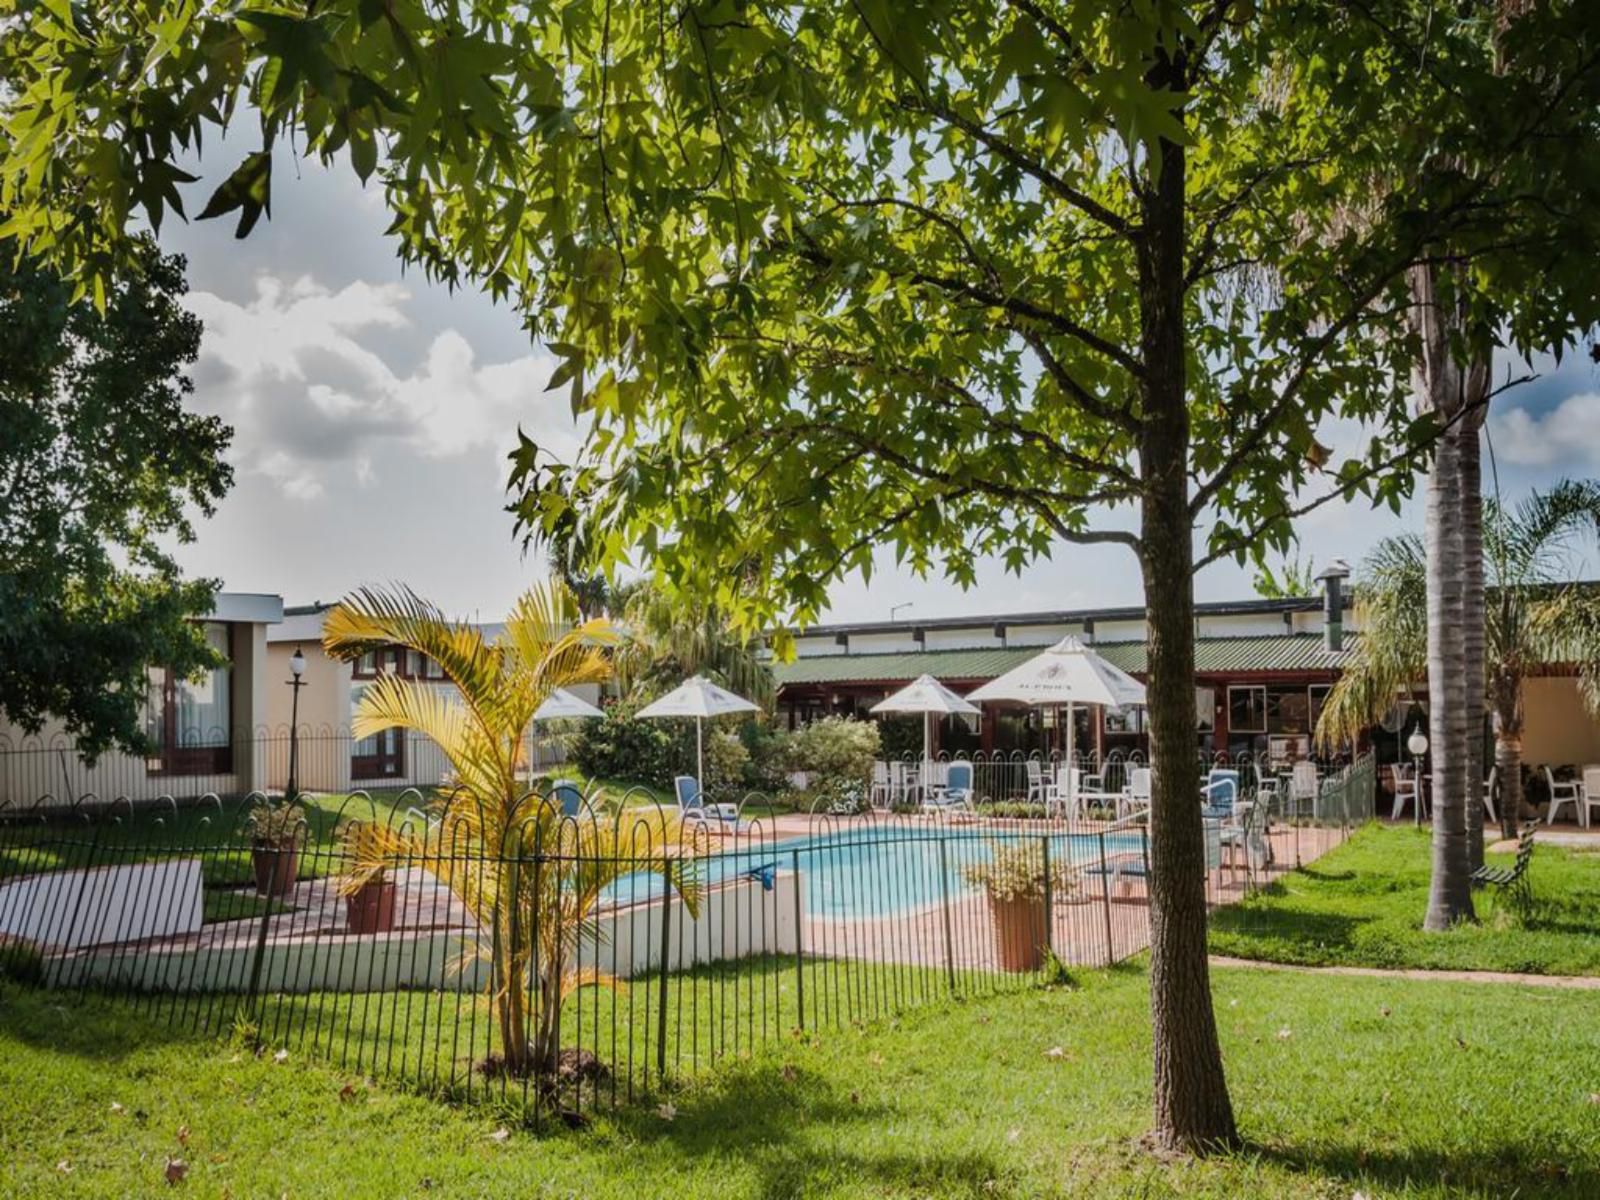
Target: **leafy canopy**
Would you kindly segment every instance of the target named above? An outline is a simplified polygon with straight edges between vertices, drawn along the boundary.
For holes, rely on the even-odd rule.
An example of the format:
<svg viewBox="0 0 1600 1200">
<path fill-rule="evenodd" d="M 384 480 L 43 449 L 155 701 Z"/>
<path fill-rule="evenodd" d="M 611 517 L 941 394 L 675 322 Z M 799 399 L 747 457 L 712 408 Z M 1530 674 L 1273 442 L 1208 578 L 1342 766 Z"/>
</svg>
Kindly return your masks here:
<svg viewBox="0 0 1600 1200">
<path fill-rule="evenodd" d="M 285 139 L 384 183 L 403 255 L 450 284 L 471 279 L 513 299 L 563 362 L 556 378 L 594 425 L 580 461 L 557 464 L 525 439 L 513 463 L 521 521 L 535 537 L 581 519 L 587 559 L 611 564 L 636 551 L 750 623 L 814 614 L 841 573 L 871 570 L 874 546 L 968 584 L 983 554 L 1018 570 L 1061 540 L 1139 544 L 1124 527 L 1099 527 L 1100 506 L 1140 502 L 1146 391 L 1156 377 L 1181 379 L 1187 393 L 1189 509 L 1165 519 L 1214 523 L 1199 561 L 1284 549 L 1296 515 L 1318 499 L 1362 492 L 1397 505 L 1433 423 L 1408 417 L 1398 281 L 1406 266 L 1446 246 L 1471 262 L 1547 223 L 1559 172 L 1531 169 L 1566 154 L 1553 131 L 1591 84 L 1593 6 L 1555 2 L 1518 21 L 1499 53 L 1539 53 L 1541 71 L 1500 77 L 1494 15 L 1485 8 L 1231 1 L 1073 6 L 1046 0 L 817 0 L 803 5 L 721 0 L 665 8 L 591 0 L 425 6 L 418 0 L 215 7 L 123 0 L 82 7 L 55 0 L 30 10 L 4 46 L 7 231 L 66 263 L 94 290 L 118 258 L 130 219 L 185 212 L 178 156 L 225 122 L 258 121 L 262 143 L 213 192 L 201 215 L 238 214 L 241 236 L 269 209 L 274 145 Z M 1182 155 L 1182 346 L 1152 340 L 1151 211 L 1166 163 Z M 1332 463 L 1314 433 L 1333 414 L 1371 423 L 1373 438 Z M 1415 164 L 1431 157 L 1453 165 L 1412 187 Z"/>
<path fill-rule="evenodd" d="M 182 259 L 161 256 L 146 238 L 131 246 L 133 271 L 108 291 L 103 313 L 71 297 L 71 290 L 47 266 L 16 258 L 16 246 L 0 243 L 0 460 L 0 714 L 32 732 L 53 716 L 91 756 L 114 744 L 133 750 L 144 746 L 140 722 L 149 666 L 169 667 L 183 676 L 212 664 L 214 656 L 193 620 L 213 607 L 215 582 L 183 579 L 167 547 L 193 539 L 191 512 L 209 515 L 232 482 L 224 456 L 232 432 L 218 419 L 184 410 L 191 383 L 183 373 L 198 355 L 201 322 L 180 305 L 185 286 Z"/>
</svg>

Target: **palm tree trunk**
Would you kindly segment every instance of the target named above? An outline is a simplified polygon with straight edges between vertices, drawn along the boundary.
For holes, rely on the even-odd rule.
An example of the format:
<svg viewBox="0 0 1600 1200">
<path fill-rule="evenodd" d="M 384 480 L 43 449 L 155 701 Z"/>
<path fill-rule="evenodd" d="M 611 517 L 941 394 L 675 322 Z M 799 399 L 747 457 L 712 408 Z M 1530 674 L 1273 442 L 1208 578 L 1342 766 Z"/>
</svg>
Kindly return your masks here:
<svg viewBox="0 0 1600 1200">
<path fill-rule="evenodd" d="M 1500 790 L 1499 814 L 1502 838 L 1512 839 L 1518 835 L 1523 801 L 1522 776 L 1522 715 L 1520 682 L 1511 672 L 1496 671 L 1492 681 L 1492 695 L 1495 712 L 1496 742 L 1496 769 Z"/>
<path fill-rule="evenodd" d="M 1485 406 L 1476 403 L 1463 417 L 1459 429 L 1458 509 L 1461 529 L 1463 604 L 1463 705 L 1466 728 L 1465 779 L 1465 806 L 1468 864 L 1473 871 L 1484 864 L 1484 734 L 1486 703 L 1485 656 L 1486 652 L 1483 517 L 1480 428 Z M 1467 378 L 1488 378 L 1488 366 L 1467 371 Z"/>
</svg>

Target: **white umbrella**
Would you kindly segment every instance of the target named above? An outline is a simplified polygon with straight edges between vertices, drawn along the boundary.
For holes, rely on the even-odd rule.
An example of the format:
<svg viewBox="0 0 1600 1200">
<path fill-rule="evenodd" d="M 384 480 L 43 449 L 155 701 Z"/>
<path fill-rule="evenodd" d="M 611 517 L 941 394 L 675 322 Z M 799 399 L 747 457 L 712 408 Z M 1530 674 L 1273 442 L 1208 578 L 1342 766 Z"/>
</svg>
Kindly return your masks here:
<svg viewBox="0 0 1600 1200">
<path fill-rule="evenodd" d="M 1015 701 L 1035 706 L 1066 705 L 1068 709 L 1068 763 L 1073 762 L 1074 712 L 1077 704 L 1121 707 L 1146 704 L 1145 687 L 1134 678 L 1105 660 L 1074 636 L 1067 636 L 1051 647 L 974 690 L 969 698 L 982 701 Z"/>
<path fill-rule="evenodd" d="M 980 715 L 980 709 L 929 674 L 924 674 L 911 683 L 872 707 L 871 713 L 916 713 L 924 715 L 924 748 L 923 777 L 926 784 L 931 755 L 931 745 L 929 716 L 933 714 Z"/>
<path fill-rule="evenodd" d="M 638 711 L 636 717 L 655 719 L 694 717 L 696 723 L 697 759 L 697 782 L 704 788 L 702 721 L 706 718 L 740 712 L 757 711 L 758 705 L 715 684 L 702 676 L 696 675 L 687 680 L 675 689 Z"/>
<path fill-rule="evenodd" d="M 536 721 L 562 719 L 586 719 L 603 718 L 605 714 L 602 710 L 564 689 L 556 688 L 538 708 L 532 718 Z"/>
</svg>

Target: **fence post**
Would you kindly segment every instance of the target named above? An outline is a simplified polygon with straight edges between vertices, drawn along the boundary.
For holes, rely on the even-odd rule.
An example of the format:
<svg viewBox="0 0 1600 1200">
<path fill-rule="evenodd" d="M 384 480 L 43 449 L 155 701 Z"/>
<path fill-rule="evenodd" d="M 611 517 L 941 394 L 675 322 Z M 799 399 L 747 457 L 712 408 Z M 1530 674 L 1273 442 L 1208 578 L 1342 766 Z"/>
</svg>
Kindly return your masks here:
<svg viewBox="0 0 1600 1200">
<path fill-rule="evenodd" d="M 947 980 L 951 994 L 954 995 L 956 988 L 953 954 L 953 938 L 949 891 L 947 848 L 947 838 L 941 834 L 939 842 L 940 880 Z"/>
<path fill-rule="evenodd" d="M 248 1001 L 256 1022 L 254 1045 L 258 1051 L 261 1046 L 261 1013 L 258 1008 L 260 979 L 263 971 L 265 951 L 273 905 L 273 887 L 269 886 L 268 893 L 264 899 L 262 916 L 256 942 L 248 991 Z M 280 846 L 273 849 L 272 872 L 269 878 L 273 886 L 277 883 L 280 868 L 277 856 L 285 852 Z"/>
<path fill-rule="evenodd" d="M 666 1069 L 666 1041 L 668 1025 L 668 986 L 672 900 L 670 872 L 670 861 L 663 846 L 663 902 L 660 953 L 658 1016 L 657 1025 L 657 1063 L 659 1080 L 664 1084 Z"/>
<path fill-rule="evenodd" d="M 1112 942 L 1112 927 L 1109 865 L 1107 859 L 1105 832 L 1102 828 L 1098 833 L 1101 871 L 1103 904 L 1107 942 L 1106 966 L 1114 965 L 1115 960 Z"/>
<path fill-rule="evenodd" d="M 795 960 L 797 989 L 798 1029 L 803 1032 L 805 1028 L 805 990 L 804 967 L 803 928 L 799 858 L 799 850 L 797 847 L 792 853 L 794 880 L 793 886 L 795 930 Z"/>
<path fill-rule="evenodd" d="M 1044 879 L 1045 946 L 1050 953 L 1054 955 L 1053 936 L 1053 895 L 1050 848 L 1050 834 L 1041 835 L 1043 857 Z"/>
</svg>

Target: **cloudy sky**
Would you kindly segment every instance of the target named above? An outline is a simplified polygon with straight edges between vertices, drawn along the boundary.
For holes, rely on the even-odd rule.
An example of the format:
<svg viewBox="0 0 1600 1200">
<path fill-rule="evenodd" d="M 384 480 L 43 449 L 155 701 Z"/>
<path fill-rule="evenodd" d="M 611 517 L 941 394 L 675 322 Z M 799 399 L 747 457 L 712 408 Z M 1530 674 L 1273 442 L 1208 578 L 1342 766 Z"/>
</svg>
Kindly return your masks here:
<svg viewBox="0 0 1600 1200">
<path fill-rule="evenodd" d="M 498 616 L 544 565 L 519 551 L 505 507 L 505 459 L 519 425 L 558 451 L 578 446 L 565 391 L 545 392 L 553 359 L 526 337 L 514 313 L 476 293 L 447 291 L 399 269 L 378 188 L 362 189 L 348 170 L 327 171 L 282 155 L 276 165 L 272 216 L 242 242 L 234 240 L 230 220 L 166 226 L 162 245 L 189 256 L 190 305 L 206 326 L 193 403 L 233 424 L 236 487 L 179 558 L 191 572 L 220 578 L 229 590 L 280 592 L 288 603 L 331 600 L 358 585 L 401 579 L 460 615 Z M 870 586 L 852 580 L 834 590 L 832 619 L 880 620 L 902 601 L 915 605 L 905 615 L 934 616 L 1132 603 L 1142 599 L 1137 569 L 1126 549 L 1063 547 L 1018 580 L 993 567 L 973 591 L 961 592 L 938 578 L 918 579 L 884 559 Z M 1497 402 L 1489 435 L 1503 494 L 1512 497 L 1559 477 L 1600 473 L 1600 373 L 1580 354 Z M 1320 564 L 1337 555 L 1356 562 L 1375 538 L 1417 521 L 1416 505 L 1400 516 L 1330 505 L 1302 523 L 1303 550 Z M 1249 596 L 1249 572 L 1221 563 L 1197 578 L 1200 599 Z M 205 173 L 219 179 L 226 149 Z"/>
</svg>

